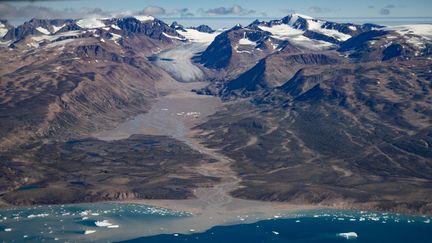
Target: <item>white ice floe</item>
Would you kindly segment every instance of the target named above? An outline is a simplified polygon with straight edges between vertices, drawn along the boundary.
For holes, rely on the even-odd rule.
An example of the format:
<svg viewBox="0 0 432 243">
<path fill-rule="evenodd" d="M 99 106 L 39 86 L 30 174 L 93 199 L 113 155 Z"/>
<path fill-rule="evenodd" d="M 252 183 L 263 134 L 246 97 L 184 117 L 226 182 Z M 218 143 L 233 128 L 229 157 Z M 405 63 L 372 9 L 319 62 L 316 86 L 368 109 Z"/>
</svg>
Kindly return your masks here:
<svg viewBox="0 0 432 243">
<path fill-rule="evenodd" d="M 40 214 L 31 214 L 26 217 L 28 218 L 41 218 L 49 216 L 49 214 L 45 214 L 44 213 Z"/>
<path fill-rule="evenodd" d="M 195 232 L 197 230 L 194 229 L 190 229 L 189 232 Z"/>
<path fill-rule="evenodd" d="M 180 235 L 176 233 L 173 235 L 176 236 L 176 237 Z"/>
<path fill-rule="evenodd" d="M 119 228 L 119 225 L 108 225 L 107 228 Z"/>
<path fill-rule="evenodd" d="M 140 15 L 138 16 L 134 16 L 136 19 L 142 22 L 153 21 L 155 18 L 152 16 Z"/>
<path fill-rule="evenodd" d="M 84 233 L 85 235 L 92 234 L 96 232 L 96 230 L 85 230 Z"/>
<path fill-rule="evenodd" d="M 89 18 L 85 19 L 82 19 L 78 21 L 77 20 L 77 25 L 82 28 L 92 29 L 97 28 L 105 27 L 105 24 L 98 19 L 94 18 Z"/>
<path fill-rule="evenodd" d="M 4 230 L 5 232 L 9 232 L 13 230 L 10 228 L 5 228 Z"/>
<path fill-rule="evenodd" d="M 112 225 L 113 224 L 108 221 L 108 220 L 105 220 L 101 221 L 96 221 L 95 224 L 96 226 L 101 227 L 107 227 Z"/>
<path fill-rule="evenodd" d="M 346 239 L 353 239 L 358 237 L 357 233 L 355 232 L 349 232 L 345 233 L 339 233 L 338 236 Z"/>
<path fill-rule="evenodd" d="M 279 235 L 279 232 L 275 231 L 272 231 L 273 234 L 278 235 Z"/>
<path fill-rule="evenodd" d="M 48 35 L 51 34 L 50 31 L 49 31 L 46 29 L 42 27 L 37 27 L 36 30 L 37 30 L 41 33 Z"/>
<path fill-rule="evenodd" d="M 86 216 L 91 212 L 87 210 L 85 211 L 83 211 L 79 213 L 81 217 L 82 216 Z"/>
</svg>

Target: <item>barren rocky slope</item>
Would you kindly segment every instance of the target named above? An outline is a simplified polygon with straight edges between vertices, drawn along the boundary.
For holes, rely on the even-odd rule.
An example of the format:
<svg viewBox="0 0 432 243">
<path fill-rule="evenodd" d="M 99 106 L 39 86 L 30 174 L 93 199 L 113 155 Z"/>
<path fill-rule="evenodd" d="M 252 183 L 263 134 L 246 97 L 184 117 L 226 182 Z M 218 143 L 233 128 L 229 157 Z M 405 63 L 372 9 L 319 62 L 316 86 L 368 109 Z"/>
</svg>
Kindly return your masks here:
<svg viewBox="0 0 432 243">
<path fill-rule="evenodd" d="M 373 25 L 340 24 L 295 14 L 279 20 L 264 22 L 257 21 L 246 27 L 236 26 L 219 34 L 205 27 L 186 28 L 174 23 L 170 26 L 152 17 L 93 20 L 32 20 L 19 27 L 10 27 L 1 41 L 0 74 L 0 105 L 1 197 L 4 203 L 19 204 L 58 203 L 135 198 L 162 198 L 177 199 L 194 197 L 193 190 L 216 185 L 209 193 L 223 187 L 221 172 L 229 174 L 231 195 L 242 198 L 350 208 L 361 208 L 408 212 L 432 213 L 432 129 L 432 95 L 431 25 L 388 27 Z M 225 108 L 211 116 L 195 128 L 196 137 L 184 139 L 186 143 L 164 136 L 135 136 L 110 142 L 87 137 L 150 110 L 156 99 L 169 94 L 156 85 L 163 81 L 176 82 L 174 78 L 184 82 L 210 80 L 209 85 L 196 93 L 218 96 L 225 101 Z M 145 134 L 146 128 L 157 125 L 162 116 L 149 125 L 131 129 Z M 199 50 L 193 59 L 196 66 L 189 62 L 189 56 Z M 156 106 L 152 114 L 168 109 Z M 178 73 L 179 67 L 188 67 L 188 72 Z M 191 140 L 205 142 L 195 147 Z M 171 114 L 178 120 L 184 113 Z M 182 50 L 169 50 L 179 45 Z M 200 42 L 195 46 L 183 43 Z M 227 196 L 225 191 L 216 195 Z"/>
</svg>

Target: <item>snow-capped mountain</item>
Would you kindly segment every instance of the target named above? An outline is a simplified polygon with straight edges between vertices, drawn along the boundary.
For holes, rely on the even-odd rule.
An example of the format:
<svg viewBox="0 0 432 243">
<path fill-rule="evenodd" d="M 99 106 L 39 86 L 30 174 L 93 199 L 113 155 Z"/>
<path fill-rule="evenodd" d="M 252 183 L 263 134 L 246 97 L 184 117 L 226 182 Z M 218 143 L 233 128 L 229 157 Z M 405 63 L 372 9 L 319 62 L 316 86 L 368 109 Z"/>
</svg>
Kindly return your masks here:
<svg viewBox="0 0 432 243">
<path fill-rule="evenodd" d="M 14 27 L 10 25 L 7 20 L 4 20 L 0 19 L 0 38 L 4 37 L 8 31 L 12 28 Z"/>
<path fill-rule="evenodd" d="M 386 27 L 373 24 L 365 24 L 361 25 L 348 23 L 338 23 L 319 19 L 299 14 L 292 14 L 280 19 L 266 22 L 257 20 L 245 27 L 236 26 L 219 35 L 215 40 L 196 60 L 207 68 L 220 70 L 225 69 L 232 73 L 238 70 L 243 73 L 245 67 L 250 67 L 266 56 L 278 52 L 288 52 L 292 53 L 304 51 L 313 51 L 317 52 L 338 50 L 340 54 L 358 61 L 367 60 L 387 60 L 398 57 L 411 58 L 416 56 L 427 55 L 431 53 L 431 37 L 432 25 L 418 25 L 390 27 Z"/>
<path fill-rule="evenodd" d="M 170 26 L 158 19 L 151 16 L 134 16 L 132 17 L 101 19 L 94 18 L 82 19 L 33 19 L 17 27 L 10 26 L 6 21 L 2 21 L 0 27 L 0 46 L 7 47 L 30 48 L 35 48 L 44 45 L 58 43 L 55 45 L 61 45 L 85 38 L 95 38 L 114 43 L 118 45 L 127 45 L 127 41 L 132 45 L 142 46 L 142 48 L 159 46 L 159 44 L 167 45 L 174 43 L 189 42 L 211 43 L 220 32 L 213 30 L 208 26 L 204 25 L 193 27 L 184 28 L 180 25 L 174 23 Z M 156 44 L 152 42 L 159 42 Z M 147 44 L 142 42 L 148 42 Z"/>
</svg>

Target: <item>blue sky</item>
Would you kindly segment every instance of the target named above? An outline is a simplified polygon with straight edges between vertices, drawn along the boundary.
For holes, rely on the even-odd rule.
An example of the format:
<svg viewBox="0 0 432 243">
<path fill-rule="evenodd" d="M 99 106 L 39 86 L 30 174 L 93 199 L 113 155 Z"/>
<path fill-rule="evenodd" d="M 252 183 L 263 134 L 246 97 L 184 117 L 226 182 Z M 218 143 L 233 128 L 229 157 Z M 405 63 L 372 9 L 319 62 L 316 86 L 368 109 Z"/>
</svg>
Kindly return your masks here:
<svg viewBox="0 0 432 243">
<path fill-rule="evenodd" d="M 285 0 L 250 0 L 246 1 L 232 0 L 217 1 L 203 0 L 143 0 L 139 1 L 129 0 L 82 0 L 70 1 L 64 0 L 62 1 L 2 1 L 1 5 L 8 4 L 18 7 L 29 6 L 42 6 L 59 10 L 67 8 L 81 9 L 82 8 L 99 8 L 103 11 L 138 11 L 150 6 L 158 7 L 162 8 L 165 12 L 159 12 L 158 15 L 181 15 L 180 10 L 188 9 L 188 15 L 201 16 L 253 16 L 261 16 L 265 15 L 275 17 L 282 16 L 293 11 L 313 16 L 330 17 L 432 17 L 432 0 L 390 0 L 386 1 L 368 0 L 299 0 L 295 1 Z"/>
<path fill-rule="evenodd" d="M 414 17 L 432 17 L 432 0 L 388 0 L 384 1 L 372 0 L 299 0 L 295 1 L 287 0 L 249 0 L 245 1 L 237 0 L 212 1 L 208 0 L 122 0 L 63 0 L 59 1 L 51 0 L 35 1 L 0 1 L 0 18 L 4 18 L 14 21 L 19 20 L 24 21 L 33 18 L 81 18 L 92 16 L 108 17 L 143 14 L 152 15 L 163 19 L 180 17 L 184 18 L 195 17 L 223 17 L 266 18 L 285 16 L 290 13 L 295 12 L 317 17 L 336 17 L 349 19 L 354 17 L 379 18 Z"/>
</svg>

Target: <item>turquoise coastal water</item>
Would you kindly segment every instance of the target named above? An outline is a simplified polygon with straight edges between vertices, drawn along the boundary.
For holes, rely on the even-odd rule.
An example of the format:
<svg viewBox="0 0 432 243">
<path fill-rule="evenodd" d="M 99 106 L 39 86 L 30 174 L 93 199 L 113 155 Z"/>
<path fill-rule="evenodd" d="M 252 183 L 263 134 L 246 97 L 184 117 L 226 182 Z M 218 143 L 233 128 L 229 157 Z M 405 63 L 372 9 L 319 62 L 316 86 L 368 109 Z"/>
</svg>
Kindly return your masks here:
<svg viewBox="0 0 432 243">
<path fill-rule="evenodd" d="M 102 203 L 72 205 L 26 207 L 20 208 L 0 209 L 0 241 L 9 242 L 111 242 L 115 241 L 138 242 L 272 242 L 343 242 L 347 241 L 352 242 L 431 242 L 430 235 L 432 231 L 432 217 L 426 216 L 408 216 L 395 214 L 361 211 L 327 210 L 313 210 L 276 214 L 272 218 L 262 219 L 255 223 L 246 223 L 241 216 L 237 222 L 230 222 L 229 225 L 217 226 L 203 232 L 191 230 L 187 232 L 176 232 L 176 226 L 181 225 L 184 219 L 195 217 L 191 214 L 155 207 L 136 204 Z M 357 234 L 356 238 L 347 239 L 339 234 L 351 232 Z"/>
<path fill-rule="evenodd" d="M 167 225 L 185 217 L 190 217 L 191 213 L 179 212 L 162 208 L 136 204 L 106 203 L 89 204 L 64 205 L 48 206 L 22 207 L 16 208 L 0 209 L 0 242 L 44 242 L 85 241 L 106 242 L 116 240 L 123 240 L 144 235 L 160 234 L 161 230 L 161 225 Z"/>
</svg>

